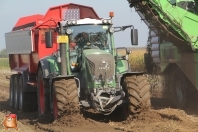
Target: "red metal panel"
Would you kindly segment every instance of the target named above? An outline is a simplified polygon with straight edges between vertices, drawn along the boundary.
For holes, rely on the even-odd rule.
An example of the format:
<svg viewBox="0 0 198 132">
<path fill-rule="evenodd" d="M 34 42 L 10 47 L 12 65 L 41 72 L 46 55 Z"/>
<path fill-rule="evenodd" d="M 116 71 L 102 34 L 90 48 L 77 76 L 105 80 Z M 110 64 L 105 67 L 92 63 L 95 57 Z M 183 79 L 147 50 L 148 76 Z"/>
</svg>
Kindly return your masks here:
<svg viewBox="0 0 198 132">
<path fill-rule="evenodd" d="M 45 31 L 48 29 L 41 29 L 43 30 L 39 30 L 39 36 L 38 51 L 38 57 L 41 58 L 45 57 L 46 56 L 50 55 L 55 51 L 58 49 L 58 44 L 56 42 L 56 35 L 58 35 L 54 33 L 53 36 L 53 47 L 51 48 L 46 48 L 45 45 Z"/>
<path fill-rule="evenodd" d="M 51 18 L 56 21 L 62 20 L 64 14 L 62 14 L 63 10 L 74 9 L 78 8 L 79 10 L 80 8 L 80 16 L 81 20 L 83 18 L 89 17 L 97 19 L 99 19 L 99 17 L 92 7 L 82 5 L 71 3 L 67 4 L 66 4 L 49 8 L 45 15 L 46 16 L 39 14 L 28 16 L 23 17 L 18 20 L 13 29 L 18 27 L 22 28 L 24 27 L 22 26 L 27 27 L 29 23 L 30 25 L 34 23 L 36 24 L 35 26 L 39 24 L 42 24 L 44 21 L 49 19 L 50 18 Z M 49 27 L 49 22 L 48 25 Z"/>
<path fill-rule="evenodd" d="M 63 19 L 63 15 L 65 14 L 62 14 L 65 9 L 67 10 L 70 9 L 76 9 L 76 8 L 80 9 L 80 16 L 81 20 L 83 18 L 89 17 L 97 19 L 99 19 L 99 17 L 92 7 L 82 5 L 71 3 L 67 4 L 62 5 L 49 8 L 49 9 L 46 14 L 45 17 L 46 18 L 53 18 L 58 20 L 62 20 Z"/>
<path fill-rule="evenodd" d="M 15 25 L 13 29 L 17 27 L 21 27 L 25 25 L 27 25 L 27 27 L 29 23 L 30 24 L 37 21 L 37 19 L 41 19 L 45 16 L 38 14 L 34 15 L 33 15 L 20 18 Z"/>
<path fill-rule="evenodd" d="M 56 19 L 60 21 L 62 18 L 61 16 L 62 12 L 61 14 L 62 9 L 61 11 L 62 8 L 59 6 L 57 7 L 51 7 L 47 12 L 45 15 L 45 19 L 51 18 Z"/>
<path fill-rule="evenodd" d="M 31 54 L 30 55 L 30 67 L 29 72 L 32 73 L 37 73 L 38 64 L 39 60 L 38 54 L 39 53 L 35 52 Z"/>
</svg>

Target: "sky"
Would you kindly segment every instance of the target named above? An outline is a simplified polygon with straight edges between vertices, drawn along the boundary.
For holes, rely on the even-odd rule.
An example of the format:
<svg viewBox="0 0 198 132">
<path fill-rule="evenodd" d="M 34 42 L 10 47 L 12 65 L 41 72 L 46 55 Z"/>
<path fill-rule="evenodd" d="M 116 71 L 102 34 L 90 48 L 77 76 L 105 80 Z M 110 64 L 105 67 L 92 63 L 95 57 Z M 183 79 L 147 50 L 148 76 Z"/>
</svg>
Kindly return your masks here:
<svg viewBox="0 0 198 132">
<path fill-rule="evenodd" d="M 116 48 L 117 47 L 141 47 L 146 46 L 148 34 L 148 28 L 144 22 L 140 19 L 139 15 L 135 12 L 134 8 L 130 8 L 127 0 L 108 0 L 104 1 L 104 0 L 97 1 L 93 0 L 94 1 L 88 0 L 30 0 L 0 0 L 0 41 L 1 39 L 0 45 L 0 49 L 4 49 L 5 47 L 5 33 L 10 32 L 20 17 L 22 17 L 37 14 L 41 14 L 45 15 L 45 14 L 50 7 L 71 3 L 79 4 L 93 7 L 96 12 L 100 18 L 108 18 L 109 16 L 109 12 L 113 11 L 114 13 L 113 23 L 115 27 L 120 26 L 130 25 L 134 25 L 134 28 L 138 29 L 138 41 L 139 45 L 137 46 L 132 46 L 131 44 L 130 33 L 130 29 L 126 29 L 125 31 L 117 32 L 114 34 Z"/>
</svg>

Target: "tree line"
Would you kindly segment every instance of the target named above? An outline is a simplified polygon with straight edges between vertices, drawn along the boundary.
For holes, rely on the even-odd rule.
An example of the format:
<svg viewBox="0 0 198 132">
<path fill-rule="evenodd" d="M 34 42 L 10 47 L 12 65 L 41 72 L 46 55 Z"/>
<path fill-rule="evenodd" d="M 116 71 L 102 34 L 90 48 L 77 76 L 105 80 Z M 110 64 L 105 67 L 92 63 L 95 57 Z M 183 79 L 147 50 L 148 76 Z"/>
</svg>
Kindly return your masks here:
<svg viewBox="0 0 198 132">
<path fill-rule="evenodd" d="M 6 49 L 2 49 L 1 51 L 0 49 L 0 58 L 8 58 L 8 54 L 6 53 Z"/>
</svg>

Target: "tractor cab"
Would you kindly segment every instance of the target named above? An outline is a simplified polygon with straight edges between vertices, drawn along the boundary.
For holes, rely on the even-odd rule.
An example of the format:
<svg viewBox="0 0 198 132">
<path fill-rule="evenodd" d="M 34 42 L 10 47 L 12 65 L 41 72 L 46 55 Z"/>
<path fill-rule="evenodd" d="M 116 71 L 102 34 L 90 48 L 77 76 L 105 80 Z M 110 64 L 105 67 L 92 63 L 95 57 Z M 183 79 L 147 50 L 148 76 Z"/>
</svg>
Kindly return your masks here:
<svg viewBox="0 0 198 132">
<path fill-rule="evenodd" d="M 83 51 L 87 50 L 91 51 L 93 49 L 99 52 L 100 50 L 105 51 L 111 54 L 112 54 L 112 49 L 113 45 L 111 40 L 112 35 L 110 31 L 109 33 L 109 29 L 111 28 L 112 23 L 111 19 L 106 19 L 100 20 L 88 18 L 84 18 L 86 19 L 72 20 L 68 20 L 65 25 L 64 27 L 66 32 L 66 34 L 68 37 L 68 41 L 69 47 L 68 47 L 71 71 L 74 72 L 79 72 L 80 68 L 82 65 L 82 57 Z"/>
</svg>

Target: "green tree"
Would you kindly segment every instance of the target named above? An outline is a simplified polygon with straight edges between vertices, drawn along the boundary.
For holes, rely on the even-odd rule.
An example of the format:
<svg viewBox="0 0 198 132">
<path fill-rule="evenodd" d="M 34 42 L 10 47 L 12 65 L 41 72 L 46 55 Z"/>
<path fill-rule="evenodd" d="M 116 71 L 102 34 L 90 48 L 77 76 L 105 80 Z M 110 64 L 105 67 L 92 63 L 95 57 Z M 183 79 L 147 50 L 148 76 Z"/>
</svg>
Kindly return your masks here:
<svg viewBox="0 0 198 132">
<path fill-rule="evenodd" d="M 6 49 L 2 49 L 1 51 L 0 49 L 0 58 L 8 58 L 8 54 L 6 53 Z"/>
</svg>

